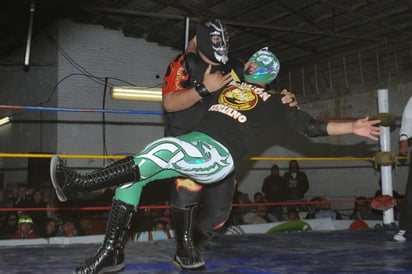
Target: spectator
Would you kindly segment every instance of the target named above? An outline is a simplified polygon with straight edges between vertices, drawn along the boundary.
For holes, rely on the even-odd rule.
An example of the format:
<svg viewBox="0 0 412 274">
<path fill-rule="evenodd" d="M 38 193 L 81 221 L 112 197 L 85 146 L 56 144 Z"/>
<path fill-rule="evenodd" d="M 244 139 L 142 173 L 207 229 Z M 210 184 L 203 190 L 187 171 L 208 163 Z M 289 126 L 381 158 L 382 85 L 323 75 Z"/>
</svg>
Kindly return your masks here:
<svg viewBox="0 0 412 274">
<path fill-rule="evenodd" d="M 61 225 L 58 230 L 57 236 L 62 237 L 71 237 L 78 236 L 79 234 L 79 233 L 74 220 L 71 216 L 67 216 L 63 218 L 63 221 Z"/>
<path fill-rule="evenodd" d="M 43 238 L 56 237 L 58 232 L 58 225 L 57 220 L 53 218 L 49 218 L 45 223 L 43 229 L 43 231 L 41 235 Z"/>
<path fill-rule="evenodd" d="M 252 208 L 248 206 L 237 206 L 232 208 L 231 214 L 229 219 L 230 221 L 226 224 L 229 225 L 239 225 L 243 223 L 243 217 L 245 213 L 249 212 L 253 209 Z M 237 205 L 240 204 L 251 204 L 252 202 L 249 198 L 248 194 L 240 191 L 238 188 L 238 183 L 236 183 L 235 190 L 233 197 L 233 204 Z"/>
<path fill-rule="evenodd" d="M 363 196 L 359 196 L 355 199 L 353 212 L 350 216 L 350 220 L 379 220 L 383 217 L 379 214 L 377 214 L 372 210 L 370 200 L 367 198 Z"/>
<path fill-rule="evenodd" d="M 18 217 L 16 212 L 14 211 L 9 211 L 11 212 L 7 212 L 3 223 L 0 230 L 0 239 L 8 239 L 12 237 L 12 236 L 16 234 L 18 225 L 17 226 Z"/>
<path fill-rule="evenodd" d="M 341 220 L 342 218 L 339 212 L 331 208 L 331 204 L 330 200 L 326 198 L 322 198 L 319 211 L 315 214 L 315 218 L 330 218 L 333 220 Z"/>
<path fill-rule="evenodd" d="M 310 210 L 305 217 L 305 219 L 314 219 L 316 218 L 316 214 L 320 209 L 320 204 L 322 200 L 322 198 L 320 197 L 315 197 L 310 200 Z"/>
<path fill-rule="evenodd" d="M 14 206 L 15 203 L 17 198 L 16 197 L 15 193 L 11 190 L 9 190 L 8 194 L 7 198 L 8 196 L 8 207 L 10 207 L 10 208 Z"/>
<path fill-rule="evenodd" d="M 243 192 L 238 189 L 238 184 L 236 183 L 235 191 L 234 196 L 235 201 L 236 199 L 237 204 L 251 204 L 252 202 L 249 197 L 248 193 Z"/>
<path fill-rule="evenodd" d="M 162 231 L 166 232 L 168 230 L 167 227 L 167 223 L 163 220 L 160 218 L 155 218 L 153 222 L 153 226 L 152 231 Z"/>
<path fill-rule="evenodd" d="M 24 183 L 19 183 L 17 187 L 17 196 L 13 206 L 15 208 L 27 208 L 31 207 L 31 202 L 29 198 L 28 188 L 26 184 Z"/>
<path fill-rule="evenodd" d="M 271 167 L 271 174 L 265 178 L 263 183 L 262 186 L 262 192 L 269 202 L 273 202 L 284 201 L 288 198 L 287 192 L 287 188 L 282 179 L 282 176 L 280 175 L 279 166 L 275 164 Z"/>
<path fill-rule="evenodd" d="M 293 221 L 300 220 L 299 214 L 297 210 L 295 209 L 289 209 L 287 213 L 287 221 Z"/>
<path fill-rule="evenodd" d="M 304 196 L 309 189 L 309 182 L 307 177 L 305 173 L 300 170 L 298 162 L 295 160 L 291 160 L 289 163 L 289 171 L 283 175 L 283 179 L 287 187 L 288 199 L 290 201 L 305 201 Z"/>
<path fill-rule="evenodd" d="M 31 217 L 29 216 L 23 216 L 18 218 L 18 229 L 16 233 L 10 238 L 12 239 L 34 239 L 39 237 L 33 230 L 33 221 Z"/>
<path fill-rule="evenodd" d="M 243 221 L 248 224 L 252 224 L 267 223 L 279 221 L 278 220 L 275 216 L 270 213 L 266 205 L 257 205 L 256 207 L 256 211 L 254 212 L 250 212 L 245 214 L 243 218 Z"/>
<path fill-rule="evenodd" d="M 15 199 L 16 199 L 13 191 L 11 190 L 5 190 L 4 200 L 0 200 L 0 207 L 3 208 L 10 208 L 14 207 Z"/>
<path fill-rule="evenodd" d="M 254 195 L 254 203 L 261 203 L 264 196 L 261 192 L 256 192 Z"/>
<path fill-rule="evenodd" d="M 261 189 L 268 201 L 268 202 L 275 203 L 285 202 L 288 199 L 287 186 L 282 178 L 280 174 L 278 165 L 274 164 L 271 169 L 271 174 L 265 178 Z M 270 211 L 274 212 L 274 214 L 277 218 L 277 219 L 281 220 L 283 216 L 283 210 L 281 205 L 276 205 L 274 206 L 270 206 Z"/>
<path fill-rule="evenodd" d="M 104 234 L 106 230 L 106 225 L 102 218 L 102 215 L 98 213 L 93 214 L 93 215 L 84 213 L 80 216 L 79 225 L 79 234 L 82 235 L 93 235 Z"/>
<path fill-rule="evenodd" d="M 40 235 L 47 219 L 47 211 L 43 210 L 41 211 L 30 211 L 30 215 L 32 218 L 34 223 L 33 228 L 36 234 Z M 40 189 L 37 189 L 33 191 L 31 203 L 31 207 L 34 208 L 47 208 L 48 206 L 46 201 L 44 201 L 43 194 Z"/>
<path fill-rule="evenodd" d="M 152 239 L 163 240 L 171 239 L 172 237 L 167 227 L 168 224 L 163 220 L 159 218 L 156 218 L 153 222 L 153 226 L 152 231 L 158 231 L 159 233 L 154 234 L 156 233 L 149 232 L 149 239 L 152 238 Z M 156 235 L 155 237 L 153 236 Z"/>
</svg>

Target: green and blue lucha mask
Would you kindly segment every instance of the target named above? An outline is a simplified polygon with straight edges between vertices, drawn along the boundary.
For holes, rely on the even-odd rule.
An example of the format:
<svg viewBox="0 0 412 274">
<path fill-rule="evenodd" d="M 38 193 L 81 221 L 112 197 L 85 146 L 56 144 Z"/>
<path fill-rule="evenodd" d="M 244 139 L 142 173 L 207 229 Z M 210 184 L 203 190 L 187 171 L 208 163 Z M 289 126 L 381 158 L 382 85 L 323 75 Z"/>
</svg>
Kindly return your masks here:
<svg viewBox="0 0 412 274">
<path fill-rule="evenodd" d="M 250 65 L 245 68 L 245 74 L 244 76 L 246 81 L 253 82 L 261 82 L 269 84 L 276 78 L 279 72 L 280 66 L 279 60 L 277 58 L 273 53 L 268 50 L 268 47 L 264 47 L 258 51 L 253 54 L 247 62 L 247 64 L 255 63 L 257 67 L 254 71 Z"/>
<path fill-rule="evenodd" d="M 211 19 L 209 20 L 204 20 L 199 23 L 197 27 L 196 35 L 197 39 L 197 46 L 198 50 L 204 54 L 210 61 L 218 63 L 226 64 L 228 60 L 229 38 L 226 27 L 220 20 L 216 19 Z"/>
</svg>

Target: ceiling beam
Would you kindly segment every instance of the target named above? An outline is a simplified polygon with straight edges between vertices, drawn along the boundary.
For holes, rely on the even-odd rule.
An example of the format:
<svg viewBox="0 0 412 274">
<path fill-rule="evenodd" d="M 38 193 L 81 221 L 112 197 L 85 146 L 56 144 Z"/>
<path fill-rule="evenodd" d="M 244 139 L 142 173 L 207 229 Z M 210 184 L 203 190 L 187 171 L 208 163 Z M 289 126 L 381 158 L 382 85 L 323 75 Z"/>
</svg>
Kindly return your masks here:
<svg viewBox="0 0 412 274">
<path fill-rule="evenodd" d="M 315 31 L 309 31 L 300 29 L 271 25 L 267 25 L 248 23 L 237 21 L 226 20 L 222 20 L 225 24 L 233 26 L 242 27 L 246 27 L 258 29 L 267 30 L 287 32 L 300 33 L 317 36 L 343 38 L 341 39 L 359 40 L 381 42 L 385 41 L 386 39 L 378 37 L 363 36 L 355 35 L 350 35 L 338 33 Z M 98 12 L 121 15 L 132 16 L 139 16 L 161 18 L 165 19 L 178 20 L 184 20 L 186 16 L 179 15 L 165 14 L 157 13 L 145 12 L 134 10 L 113 9 L 109 8 L 99 8 L 91 7 L 89 8 L 80 8 L 80 9 L 91 12 Z M 409 43 L 412 41 L 395 39 L 391 39 L 390 42 L 393 43 Z M 200 18 L 190 18 L 191 21 L 199 22 Z"/>
</svg>

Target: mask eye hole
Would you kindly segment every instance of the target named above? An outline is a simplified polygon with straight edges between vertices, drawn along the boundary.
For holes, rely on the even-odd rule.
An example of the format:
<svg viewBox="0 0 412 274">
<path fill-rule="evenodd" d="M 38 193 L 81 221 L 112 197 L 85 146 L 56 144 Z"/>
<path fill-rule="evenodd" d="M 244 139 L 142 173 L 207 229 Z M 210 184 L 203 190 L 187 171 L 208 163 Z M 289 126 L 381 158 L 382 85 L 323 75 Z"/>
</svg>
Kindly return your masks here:
<svg viewBox="0 0 412 274">
<path fill-rule="evenodd" d="M 271 67 L 267 68 L 260 68 L 262 67 L 258 68 L 252 72 L 252 74 L 257 75 L 263 75 L 269 73 L 271 73 L 275 70 Z"/>
<path fill-rule="evenodd" d="M 211 38 L 212 43 L 217 44 L 217 43 L 221 43 L 222 41 L 222 37 L 217 35 L 212 35 Z"/>
</svg>

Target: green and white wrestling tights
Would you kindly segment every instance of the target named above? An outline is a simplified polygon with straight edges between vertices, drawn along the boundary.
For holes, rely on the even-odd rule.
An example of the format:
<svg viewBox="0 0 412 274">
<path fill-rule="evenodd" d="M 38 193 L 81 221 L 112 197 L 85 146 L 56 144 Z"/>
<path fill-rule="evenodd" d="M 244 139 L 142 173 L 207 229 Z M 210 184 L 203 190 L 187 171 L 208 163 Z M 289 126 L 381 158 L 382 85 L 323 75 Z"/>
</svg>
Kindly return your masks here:
<svg viewBox="0 0 412 274">
<path fill-rule="evenodd" d="M 234 170 L 234 164 L 233 159 L 227 148 L 206 134 L 198 132 L 193 132 L 177 137 L 166 137 L 153 142 L 146 147 L 145 149 L 135 156 L 134 161 L 139 168 L 140 172 L 140 180 L 136 182 L 132 182 L 121 186 L 116 189 L 115 198 L 131 205 L 138 205 L 143 187 L 150 182 L 158 180 L 176 177 L 187 177 L 192 179 L 199 183 L 208 184 L 220 181 Z"/>
</svg>

